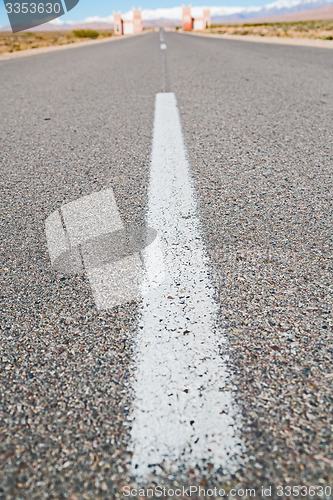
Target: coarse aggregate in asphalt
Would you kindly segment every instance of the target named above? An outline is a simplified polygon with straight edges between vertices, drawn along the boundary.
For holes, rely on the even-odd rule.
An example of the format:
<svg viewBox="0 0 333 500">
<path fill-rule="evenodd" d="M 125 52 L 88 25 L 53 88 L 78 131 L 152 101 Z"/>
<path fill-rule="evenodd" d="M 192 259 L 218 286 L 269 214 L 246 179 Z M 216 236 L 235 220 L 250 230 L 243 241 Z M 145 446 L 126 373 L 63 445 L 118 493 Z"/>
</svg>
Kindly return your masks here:
<svg viewBox="0 0 333 500">
<path fill-rule="evenodd" d="M 122 499 L 121 487 L 130 483 L 126 473 L 129 434 L 127 419 L 131 409 L 132 340 L 136 330 L 140 304 L 133 302 L 103 313 L 97 311 L 85 276 L 65 277 L 51 270 L 43 224 L 48 215 L 65 203 L 109 186 L 113 188 L 124 223 L 142 224 L 146 211 L 155 94 L 165 89 L 176 93 L 196 191 L 201 222 L 221 311 L 221 324 L 227 333 L 235 396 L 242 410 L 243 436 L 248 451 L 238 472 L 230 478 L 206 468 L 190 472 L 183 467 L 175 477 L 163 472 L 151 482 L 172 487 L 178 484 L 258 488 L 264 485 L 333 485 L 332 464 L 332 171 L 333 63 L 328 50 L 187 37 L 171 33 L 165 33 L 165 82 L 158 33 L 108 43 L 0 63 L 1 101 L 1 141 L 3 282 L 1 289 L 2 366 L 1 371 L 1 497 L 8 499 Z"/>
<path fill-rule="evenodd" d="M 218 40 L 206 43 L 182 36 L 182 52 L 177 51 L 178 39 L 170 36 L 170 77 L 179 101 L 186 141 L 194 173 L 204 228 L 221 304 L 221 320 L 228 332 L 232 348 L 232 359 L 239 401 L 243 404 L 244 430 L 250 455 L 248 464 L 238 477 L 248 486 L 263 484 L 332 484 L 332 304 L 332 257 L 333 91 L 332 86 L 333 62 L 328 53 L 316 49 L 257 46 L 251 43 L 234 42 L 226 46 Z M 183 80 L 189 82 L 184 91 Z"/>
</svg>

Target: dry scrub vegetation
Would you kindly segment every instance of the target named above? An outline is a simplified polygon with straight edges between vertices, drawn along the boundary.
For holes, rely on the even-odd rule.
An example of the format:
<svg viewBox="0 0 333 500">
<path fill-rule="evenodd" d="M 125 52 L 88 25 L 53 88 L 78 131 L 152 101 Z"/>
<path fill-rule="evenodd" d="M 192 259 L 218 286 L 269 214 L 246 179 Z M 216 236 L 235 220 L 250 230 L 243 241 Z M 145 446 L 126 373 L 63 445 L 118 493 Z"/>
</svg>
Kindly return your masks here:
<svg viewBox="0 0 333 500">
<path fill-rule="evenodd" d="M 21 32 L 13 34 L 14 33 L 0 33 L 0 54 L 3 54 L 7 52 L 13 52 L 37 48 L 70 44 L 85 40 L 98 39 L 112 36 L 112 31 L 103 31 L 99 32 L 94 30 L 86 30 L 41 32 Z"/>
<path fill-rule="evenodd" d="M 295 38 L 306 38 L 328 40 L 333 40 L 333 20 L 331 21 L 323 20 L 325 21 L 314 21 L 292 22 L 266 23 L 234 25 L 213 25 L 208 31 L 213 33 L 237 35 L 273 36 Z"/>
</svg>

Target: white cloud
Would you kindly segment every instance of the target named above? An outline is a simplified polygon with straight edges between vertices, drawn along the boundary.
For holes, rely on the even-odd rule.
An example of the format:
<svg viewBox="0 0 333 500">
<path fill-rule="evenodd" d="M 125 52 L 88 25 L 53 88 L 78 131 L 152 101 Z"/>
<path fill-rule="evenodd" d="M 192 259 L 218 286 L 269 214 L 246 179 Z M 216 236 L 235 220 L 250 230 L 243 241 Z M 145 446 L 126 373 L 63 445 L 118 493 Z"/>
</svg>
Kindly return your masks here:
<svg viewBox="0 0 333 500">
<path fill-rule="evenodd" d="M 104 17 L 96 16 L 92 16 L 88 17 L 81 22 L 93 23 L 98 22 L 113 23 L 113 15 L 109 15 L 111 16 Z"/>
<path fill-rule="evenodd" d="M 274 8 L 278 9 L 295 7 L 301 4 L 305 5 L 311 3 L 319 3 L 320 0 L 278 0 L 274 2 L 266 5 L 263 7 L 270 9 L 270 8 Z"/>
<path fill-rule="evenodd" d="M 49 24 L 56 26 L 61 26 L 65 25 L 65 21 L 62 20 L 58 18 L 56 19 L 55 19 L 51 21 L 49 21 Z"/>
</svg>

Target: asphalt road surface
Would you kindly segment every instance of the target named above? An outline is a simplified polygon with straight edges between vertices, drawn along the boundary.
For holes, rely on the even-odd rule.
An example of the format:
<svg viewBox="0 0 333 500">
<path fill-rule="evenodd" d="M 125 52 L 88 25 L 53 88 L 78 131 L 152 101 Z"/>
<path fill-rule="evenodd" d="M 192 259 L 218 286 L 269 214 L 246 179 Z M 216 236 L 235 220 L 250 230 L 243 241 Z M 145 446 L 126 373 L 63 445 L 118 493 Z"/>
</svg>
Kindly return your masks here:
<svg viewBox="0 0 333 500">
<path fill-rule="evenodd" d="M 134 497 L 139 486 L 163 486 L 169 490 L 192 486 L 192 498 L 204 497 L 197 487 L 222 489 L 229 498 L 250 498 L 252 488 L 258 498 L 263 498 L 262 486 L 274 498 L 293 498 L 286 487 L 302 486 L 302 498 L 332 498 L 332 462 L 332 198 L 333 62 L 330 50 L 202 38 L 166 32 L 148 34 L 113 42 L 0 63 L 1 112 L 0 133 L 2 248 L 1 323 L 1 499 L 106 499 Z M 170 275 L 155 296 L 129 297 L 113 304 L 109 289 L 98 295 L 97 276 L 89 271 L 63 274 L 51 265 L 50 244 L 44 223 L 52 213 L 61 221 L 51 247 L 60 253 L 66 223 L 79 238 L 85 224 L 74 215 L 87 205 L 88 218 L 106 211 L 99 195 L 108 198 L 120 227 L 150 225 L 167 245 L 162 252 Z M 98 236 L 105 220 L 96 216 L 87 232 Z M 177 497 L 167 490 L 165 498 Z"/>
</svg>

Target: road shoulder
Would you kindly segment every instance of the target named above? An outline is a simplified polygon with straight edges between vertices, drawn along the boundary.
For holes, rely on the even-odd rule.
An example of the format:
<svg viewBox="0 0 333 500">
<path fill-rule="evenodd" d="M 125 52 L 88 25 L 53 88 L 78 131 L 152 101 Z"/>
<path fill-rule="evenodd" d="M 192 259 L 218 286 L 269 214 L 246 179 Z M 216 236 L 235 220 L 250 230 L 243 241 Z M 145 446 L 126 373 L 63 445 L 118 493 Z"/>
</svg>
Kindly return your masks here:
<svg viewBox="0 0 333 500">
<path fill-rule="evenodd" d="M 26 57 L 52 52 L 70 49 L 88 46 L 89 45 L 94 45 L 98 44 L 123 40 L 136 36 L 148 33 L 146 30 L 145 32 L 132 35 L 118 36 L 114 36 L 97 40 L 91 40 L 79 42 L 63 45 L 44 47 L 13 52 L 8 52 L 0 55 L 0 62 L 3 61 Z"/>
<path fill-rule="evenodd" d="M 218 34 L 199 32 L 188 32 L 178 31 L 181 33 L 187 35 L 206 37 L 223 39 L 230 40 L 234 40 L 259 43 L 265 43 L 287 45 L 300 46 L 333 49 L 333 42 L 329 40 L 312 39 L 300 38 L 292 38 L 270 37 L 263 37 L 252 35 L 238 35 Z"/>
</svg>

